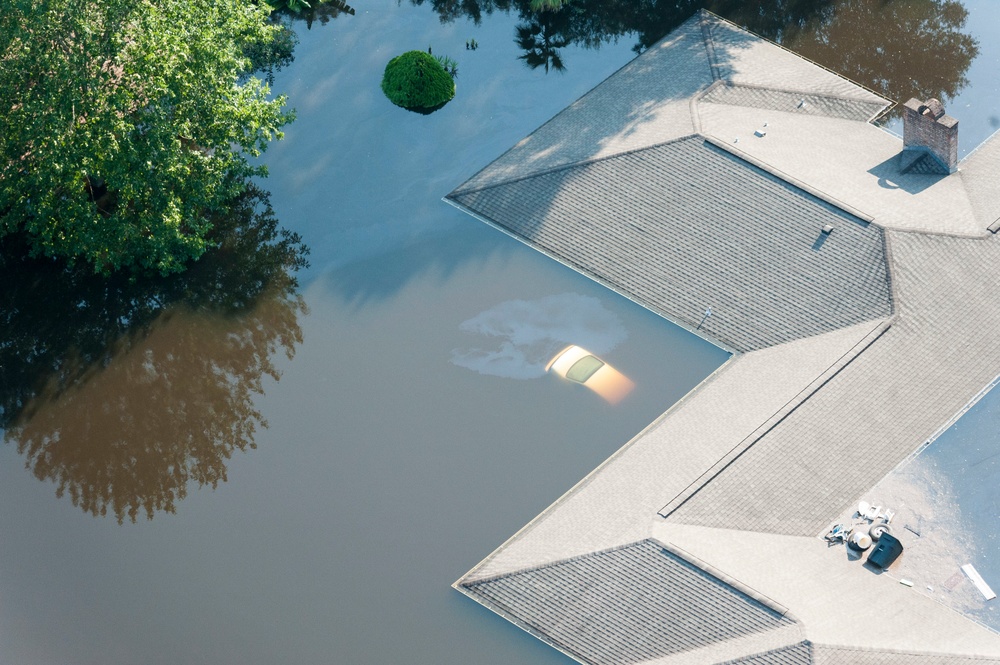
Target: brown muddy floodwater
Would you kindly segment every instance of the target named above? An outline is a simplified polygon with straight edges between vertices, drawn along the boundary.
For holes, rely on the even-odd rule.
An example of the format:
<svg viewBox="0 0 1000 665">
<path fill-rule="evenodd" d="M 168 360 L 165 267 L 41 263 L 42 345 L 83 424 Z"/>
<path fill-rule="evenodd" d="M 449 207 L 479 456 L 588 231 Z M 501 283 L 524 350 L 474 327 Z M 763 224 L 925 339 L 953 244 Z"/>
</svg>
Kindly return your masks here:
<svg viewBox="0 0 1000 665">
<path fill-rule="evenodd" d="M 0 450 L 0 662 L 13 665 L 212 664 L 565 663 L 567 659 L 452 591 L 449 585 L 726 360 L 727 354 L 449 207 L 440 197 L 614 71 L 704 3 L 728 16 L 744 2 L 677 3 L 678 10 L 621 2 L 570 2 L 575 11 L 555 14 L 505 13 L 490 2 L 431 7 L 376 0 L 323 24 L 292 23 L 300 38 L 295 64 L 277 74 L 275 86 L 299 112 L 285 139 L 268 152 L 270 198 L 279 224 L 302 235 L 312 267 L 295 272 L 301 249 L 248 210 L 236 210 L 226 250 L 174 281 L 102 284 L 81 276 L 17 267 L 0 278 L 0 400 L 6 443 Z M 792 21 L 763 1 L 750 27 L 895 98 L 941 96 L 960 124 L 963 155 L 1000 126 L 1000 10 L 987 0 L 961 3 L 938 0 L 831 0 L 803 4 Z M 458 95 L 441 110 L 425 117 L 393 107 L 378 89 L 383 67 L 394 54 L 428 46 L 459 61 Z M 584 347 L 634 382 L 635 388 L 617 406 L 544 370 L 554 354 L 572 343 Z"/>
</svg>

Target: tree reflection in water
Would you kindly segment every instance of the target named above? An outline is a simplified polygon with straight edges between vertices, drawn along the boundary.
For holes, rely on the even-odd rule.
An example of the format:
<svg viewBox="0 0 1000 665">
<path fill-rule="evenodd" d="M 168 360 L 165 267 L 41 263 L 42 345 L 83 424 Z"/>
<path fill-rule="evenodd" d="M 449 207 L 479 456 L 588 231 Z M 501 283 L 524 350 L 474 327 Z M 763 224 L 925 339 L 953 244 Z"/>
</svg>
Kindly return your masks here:
<svg viewBox="0 0 1000 665">
<path fill-rule="evenodd" d="M 525 54 L 518 56 L 532 69 L 544 66 L 546 74 L 550 68 L 556 71 L 562 71 L 564 67 L 559 49 L 569 45 L 569 41 L 563 37 L 559 27 L 554 24 L 558 21 L 551 12 L 542 12 L 540 16 L 530 18 L 528 22 L 516 26 L 516 42 Z"/>
<path fill-rule="evenodd" d="M 302 337 L 297 316 L 305 311 L 294 273 L 305 264 L 306 249 L 299 237 L 279 228 L 265 192 L 251 187 L 215 225 L 214 240 L 219 245 L 181 275 L 103 278 L 49 259 L 25 259 L 24 249 L 9 239 L 0 249 L 0 359 L 0 426 L 37 478 L 55 482 L 58 496 L 68 493 L 73 503 L 87 512 L 135 521 L 141 510 L 150 520 L 157 511 L 172 512 L 191 482 L 214 487 L 226 478 L 226 462 L 234 451 L 255 447 L 255 431 L 267 425 L 253 398 L 263 393 L 264 377 L 279 378 L 271 357 L 280 349 L 290 359 Z"/>
<path fill-rule="evenodd" d="M 979 52 L 978 41 L 962 32 L 969 14 L 961 2 L 954 0 L 843 0 L 832 4 L 807 22 L 785 30 L 782 43 L 792 50 L 874 90 L 885 97 L 903 103 L 909 98 L 951 100 L 969 83 L 965 73 Z"/>
<path fill-rule="evenodd" d="M 531 0 L 430 0 L 430 4 L 444 22 L 467 17 L 478 23 L 493 11 L 514 12 L 521 18 L 515 37 L 529 66 L 550 65 L 560 70 L 565 61 L 558 48 L 572 44 L 593 48 L 629 35 L 637 39 L 634 50 L 638 53 L 651 46 L 703 7 L 782 45 L 893 100 L 904 101 L 910 97 L 952 99 L 967 83 L 965 72 L 978 53 L 977 40 L 962 32 L 969 14 L 959 0 L 570 0 L 558 11 L 532 11 Z M 546 35 L 540 51 L 537 35 Z M 411 0 L 421 6 L 426 0 Z"/>
</svg>

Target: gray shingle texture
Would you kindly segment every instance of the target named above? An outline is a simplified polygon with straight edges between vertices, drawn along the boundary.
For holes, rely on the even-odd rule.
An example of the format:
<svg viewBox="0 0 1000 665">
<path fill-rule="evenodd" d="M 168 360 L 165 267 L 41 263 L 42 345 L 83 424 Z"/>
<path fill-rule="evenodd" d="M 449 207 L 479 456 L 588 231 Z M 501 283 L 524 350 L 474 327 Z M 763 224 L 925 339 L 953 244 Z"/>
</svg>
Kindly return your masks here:
<svg viewBox="0 0 1000 665">
<path fill-rule="evenodd" d="M 857 649 L 819 645 L 813 645 L 813 664 L 818 665 L 998 665 L 1000 658 L 972 657 L 946 654 L 914 653 Z"/>
<path fill-rule="evenodd" d="M 949 172 L 946 166 L 930 153 L 926 153 L 910 156 L 904 152 L 900 157 L 906 165 L 899 170 L 902 173 L 922 175 L 948 175 Z"/>
<path fill-rule="evenodd" d="M 728 661 L 721 665 L 812 665 L 812 645 L 807 640 L 787 647 Z"/>
<path fill-rule="evenodd" d="M 747 352 L 890 315 L 891 303 L 882 230 L 857 219 L 693 136 L 634 152 L 554 170 L 491 187 L 453 194 L 449 197 L 471 211 L 667 317 L 700 329 L 734 349 Z M 828 224 L 835 228 L 828 236 L 820 231 Z M 712 315 L 701 321 L 708 307 Z"/>
<path fill-rule="evenodd" d="M 668 519 L 690 524 L 794 535 L 814 535 L 828 526 L 828 522 L 929 438 L 1000 372 L 1000 305 L 993 276 L 1000 261 L 1000 238 L 974 239 L 896 232 L 889 233 L 897 292 L 898 317 L 889 330 L 835 377 L 672 513 Z"/>
<path fill-rule="evenodd" d="M 788 90 L 795 90 L 829 96 L 844 97 L 866 100 L 887 105 L 886 100 L 876 94 L 777 45 L 752 34 L 717 16 L 704 11 L 701 16 L 709 44 L 709 52 L 717 78 L 739 84 L 744 84 Z"/>
<path fill-rule="evenodd" d="M 664 528 L 684 530 L 678 522 L 736 530 L 811 536 L 930 436 L 1000 371 L 1000 309 L 991 277 L 1000 261 L 1000 241 L 881 231 L 700 139 L 696 132 L 739 146 L 760 164 L 874 217 L 879 226 L 979 236 L 1000 217 L 1000 140 L 988 141 L 947 178 L 931 178 L 933 164 L 918 162 L 900 174 L 899 140 L 863 122 L 888 104 L 879 96 L 709 14 L 700 13 L 449 195 L 450 199 L 514 235 L 673 320 L 696 327 L 736 350 L 751 351 L 716 379 L 721 386 L 755 358 L 837 335 L 894 314 L 894 324 L 832 377 L 826 372 L 818 392 L 783 408 L 694 484 L 694 494 L 682 492 Z M 458 584 L 468 593 L 584 663 L 631 663 L 654 659 L 785 665 L 998 665 L 999 659 L 890 651 L 824 646 L 802 641 L 795 625 L 650 541 L 579 555 L 646 536 L 646 507 L 686 486 L 647 460 L 672 459 L 653 431 L 524 531 Z M 683 417 L 692 409 L 682 409 L 664 421 L 670 446 L 698 443 Z M 719 403 L 688 401 L 713 415 L 734 408 L 730 392 Z M 763 403 L 757 383 L 748 381 L 738 395 Z M 885 259 L 886 239 L 893 254 L 894 302 Z M 641 488 L 616 492 L 622 477 Z M 767 138 L 752 137 L 765 120 L 769 123 Z M 824 238 L 818 230 L 829 222 L 835 231 Z M 758 413 L 742 403 L 739 416 Z M 697 436 L 713 437 L 711 428 L 701 427 Z"/>
<path fill-rule="evenodd" d="M 697 14 L 658 43 L 548 121 L 462 185 L 460 189 L 480 187 L 564 165 L 624 152 L 690 134 L 694 129 L 689 99 L 713 82 L 707 54 Z"/>
<path fill-rule="evenodd" d="M 747 107 L 768 109 L 813 115 L 829 116 L 864 122 L 881 112 L 884 107 L 883 102 L 820 95 L 795 91 L 778 90 L 754 86 L 727 83 L 714 87 L 702 96 L 701 101 Z"/>
<path fill-rule="evenodd" d="M 972 207 L 983 226 L 988 227 L 1000 218 L 1000 180 L 997 176 L 1000 171 L 1000 136 L 995 134 L 973 152 L 960 162 L 958 174 L 964 184 Z"/>
<path fill-rule="evenodd" d="M 840 646 L 815 645 L 807 640 L 797 644 L 763 653 L 727 661 L 720 665 L 967 665 L 998 665 L 1000 659 L 943 654 L 904 652 L 855 648 Z"/>
<path fill-rule="evenodd" d="M 646 540 L 634 544 L 532 569 L 462 585 L 471 595 L 509 615 L 551 643 L 585 663 L 622 665 L 689 651 L 706 645 L 793 625 L 793 621 L 659 547 L 654 541 Z"/>
</svg>

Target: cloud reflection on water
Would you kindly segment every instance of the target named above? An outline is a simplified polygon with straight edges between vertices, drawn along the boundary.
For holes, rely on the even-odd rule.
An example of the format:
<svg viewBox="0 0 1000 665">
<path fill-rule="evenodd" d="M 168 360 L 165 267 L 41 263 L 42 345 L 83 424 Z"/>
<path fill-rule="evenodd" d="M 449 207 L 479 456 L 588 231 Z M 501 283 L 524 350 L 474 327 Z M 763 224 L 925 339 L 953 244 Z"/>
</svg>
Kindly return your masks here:
<svg viewBox="0 0 1000 665">
<path fill-rule="evenodd" d="M 628 335 L 618 316 L 604 307 L 600 299 L 569 292 L 529 301 L 517 299 L 504 302 L 482 312 L 460 324 L 461 331 L 499 339 L 499 347 L 488 349 L 477 347 L 452 349 L 451 362 L 481 374 L 516 379 L 532 379 L 544 376 L 546 365 L 555 353 L 570 344 L 580 344 L 596 354 L 606 354 L 626 339 Z"/>
</svg>

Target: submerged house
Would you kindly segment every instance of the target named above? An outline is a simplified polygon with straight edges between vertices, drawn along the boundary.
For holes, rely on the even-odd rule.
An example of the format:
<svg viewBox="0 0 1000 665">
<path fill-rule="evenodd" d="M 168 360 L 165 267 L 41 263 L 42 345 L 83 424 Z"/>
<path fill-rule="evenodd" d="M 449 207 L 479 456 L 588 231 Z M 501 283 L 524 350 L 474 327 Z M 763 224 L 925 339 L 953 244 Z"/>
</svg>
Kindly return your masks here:
<svg viewBox="0 0 1000 665">
<path fill-rule="evenodd" d="M 878 481 L 929 439 L 1000 373 L 1000 298 L 994 285 L 1000 265 L 1000 140 L 990 140 L 962 161 L 957 160 L 957 125 L 936 100 L 909 100 L 903 141 L 871 123 L 891 105 L 886 99 L 707 12 L 700 12 L 448 195 L 447 201 L 734 353 L 727 363 L 461 579 L 455 588 L 581 663 L 805 663 L 955 664 L 1000 663 L 1000 635 L 888 573 L 878 575 L 820 537 Z"/>
</svg>

